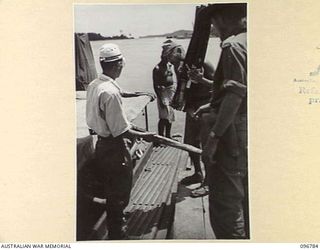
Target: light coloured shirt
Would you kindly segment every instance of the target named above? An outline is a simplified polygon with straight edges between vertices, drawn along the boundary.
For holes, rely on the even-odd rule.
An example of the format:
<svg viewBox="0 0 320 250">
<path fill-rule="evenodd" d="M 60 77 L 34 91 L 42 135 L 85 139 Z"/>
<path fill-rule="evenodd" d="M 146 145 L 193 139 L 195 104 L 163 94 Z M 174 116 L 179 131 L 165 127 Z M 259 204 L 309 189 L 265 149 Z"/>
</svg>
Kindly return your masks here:
<svg viewBox="0 0 320 250">
<path fill-rule="evenodd" d="M 116 137 L 122 134 L 128 130 L 131 126 L 124 112 L 122 104 L 121 93 L 121 89 L 118 85 L 115 80 L 105 75 L 101 74 L 100 76 L 89 84 L 87 91 L 87 96 L 86 115 L 87 125 L 99 135 L 103 137 L 107 137 L 111 135 L 114 137 Z"/>
</svg>

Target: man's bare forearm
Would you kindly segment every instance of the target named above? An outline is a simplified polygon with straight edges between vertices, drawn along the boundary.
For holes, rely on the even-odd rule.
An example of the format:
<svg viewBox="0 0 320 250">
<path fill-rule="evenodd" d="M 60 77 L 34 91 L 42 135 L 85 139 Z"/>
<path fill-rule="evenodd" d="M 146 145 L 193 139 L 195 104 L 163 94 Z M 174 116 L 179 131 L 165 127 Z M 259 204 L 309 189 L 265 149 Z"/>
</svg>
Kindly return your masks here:
<svg viewBox="0 0 320 250">
<path fill-rule="evenodd" d="M 122 91 L 121 96 L 125 98 L 128 97 L 136 97 L 141 95 L 136 93 L 139 93 L 137 92 L 123 92 Z"/>
<path fill-rule="evenodd" d="M 205 85 L 203 86 L 212 87 L 214 82 L 212 81 L 214 80 L 210 80 L 208 79 L 203 77 L 199 83 Z"/>
<path fill-rule="evenodd" d="M 155 94 L 148 92 L 122 92 L 121 95 L 124 98 L 133 97 L 144 96 L 142 95 L 147 96 L 149 96 L 151 99 L 152 102 L 156 97 Z"/>
<path fill-rule="evenodd" d="M 148 132 L 143 132 L 132 129 L 128 129 L 127 131 L 122 134 L 122 136 L 131 140 L 135 140 L 137 138 L 142 138 L 146 140 L 147 141 L 151 141 L 154 139 L 152 138 L 155 134 L 156 133 Z"/>
</svg>

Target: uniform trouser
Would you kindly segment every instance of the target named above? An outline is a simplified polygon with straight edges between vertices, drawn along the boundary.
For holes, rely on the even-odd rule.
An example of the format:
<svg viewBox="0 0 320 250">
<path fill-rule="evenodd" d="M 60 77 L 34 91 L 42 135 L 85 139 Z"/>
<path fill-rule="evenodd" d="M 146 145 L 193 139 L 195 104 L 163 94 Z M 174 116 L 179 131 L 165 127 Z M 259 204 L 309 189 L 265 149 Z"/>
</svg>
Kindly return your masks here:
<svg viewBox="0 0 320 250">
<path fill-rule="evenodd" d="M 132 183 L 132 165 L 129 150 L 123 138 L 120 136 L 115 138 L 109 137 L 105 139 L 99 138 L 96 145 L 96 153 L 98 170 L 101 180 L 103 183 L 105 196 L 107 200 L 106 204 L 107 220 L 108 233 L 109 239 L 122 239 L 124 236 L 123 228 L 124 220 L 124 215 L 123 211 L 129 202 Z"/>
<path fill-rule="evenodd" d="M 214 160 L 214 164 L 207 166 L 207 175 L 209 187 L 209 201 L 210 221 L 215 234 L 218 239 L 243 239 L 249 237 L 249 216 L 248 212 L 247 155 L 247 120 L 246 115 L 237 115 L 233 125 L 234 131 L 227 131 L 226 136 L 222 136 L 219 142 L 217 151 Z"/>
</svg>

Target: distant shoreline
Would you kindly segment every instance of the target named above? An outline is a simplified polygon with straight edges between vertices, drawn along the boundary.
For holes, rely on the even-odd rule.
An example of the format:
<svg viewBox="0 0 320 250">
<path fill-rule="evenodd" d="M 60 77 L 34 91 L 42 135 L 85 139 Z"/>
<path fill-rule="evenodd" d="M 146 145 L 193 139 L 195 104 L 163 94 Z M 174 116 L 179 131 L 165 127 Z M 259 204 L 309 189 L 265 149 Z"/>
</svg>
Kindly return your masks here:
<svg viewBox="0 0 320 250">
<path fill-rule="evenodd" d="M 161 38 L 166 39 L 166 37 L 158 36 L 154 36 L 150 37 L 141 37 L 126 39 L 120 39 L 122 38 L 114 39 L 106 39 L 94 40 L 90 40 L 90 42 L 100 41 L 121 40 L 133 40 L 146 39 Z M 174 40 L 176 39 L 181 40 L 192 39 L 189 37 L 183 38 L 179 38 L 173 37 L 175 38 L 171 38 L 169 39 L 174 39 Z"/>
<path fill-rule="evenodd" d="M 173 32 L 164 34 L 148 35 L 136 37 L 134 37 L 130 34 L 126 35 L 122 33 L 121 35 L 109 36 L 104 36 L 99 33 L 91 32 L 86 33 L 88 34 L 89 41 L 94 41 L 113 40 L 124 40 L 131 39 L 150 38 L 159 38 L 178 39 L 189 39 L 192 37 L 193 31 L 191 30 L 178 30 Z M 80 33 L 78 34 L 82 34 L 84 33 Z"/>
</svg>

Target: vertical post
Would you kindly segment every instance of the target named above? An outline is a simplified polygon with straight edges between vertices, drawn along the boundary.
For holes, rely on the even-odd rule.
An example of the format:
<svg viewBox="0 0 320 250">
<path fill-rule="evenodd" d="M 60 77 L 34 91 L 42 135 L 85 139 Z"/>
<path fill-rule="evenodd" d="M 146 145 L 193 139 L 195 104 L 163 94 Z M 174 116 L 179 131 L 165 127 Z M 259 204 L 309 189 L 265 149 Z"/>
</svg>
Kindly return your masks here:
<svg viewBox="0 0 320 250">
<path fill-rule="evenodd" d="M 147 106 L 146 104 L 144 111 L 145 115 L 145 120 L 146 128 L 147 132 L 149 130 L 148 121 L 148 117 Z"/>
</svg>

